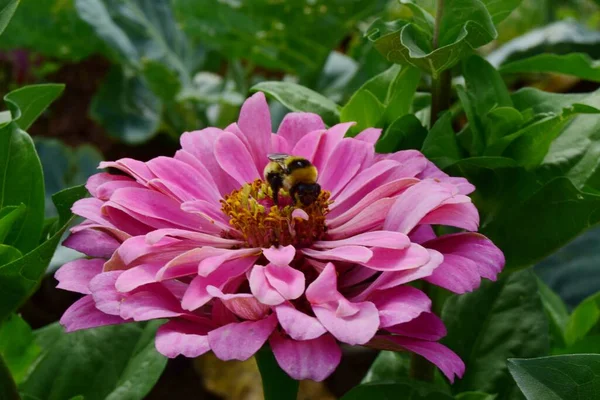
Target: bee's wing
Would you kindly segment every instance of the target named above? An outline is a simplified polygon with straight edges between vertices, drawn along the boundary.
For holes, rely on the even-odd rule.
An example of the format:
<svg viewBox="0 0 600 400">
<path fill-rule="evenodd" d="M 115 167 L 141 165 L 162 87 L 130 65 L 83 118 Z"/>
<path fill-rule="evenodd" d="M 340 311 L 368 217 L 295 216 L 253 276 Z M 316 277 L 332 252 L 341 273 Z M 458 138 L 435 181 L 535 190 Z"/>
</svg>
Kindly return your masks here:
<svg viewBox="0 0 600 400">
<path fill-rule="evenodd" d="M 285 161 L 289 156 L 288 154 L 282 153 L 270 153 L 272 154 L 268 154 L 268 159 L 273 162 L 277 162 L 282 168 L 285 168 Z"/>
</svg>

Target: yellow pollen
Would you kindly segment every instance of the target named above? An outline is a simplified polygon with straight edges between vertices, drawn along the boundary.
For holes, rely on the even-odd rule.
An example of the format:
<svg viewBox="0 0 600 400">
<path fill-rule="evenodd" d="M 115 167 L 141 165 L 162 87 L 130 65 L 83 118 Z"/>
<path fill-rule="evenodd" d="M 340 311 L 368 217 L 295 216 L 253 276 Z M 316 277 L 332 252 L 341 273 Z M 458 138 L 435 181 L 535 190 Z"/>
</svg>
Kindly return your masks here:
<svg viewBox="0 0 600 400">
<path fill-rule="evenodd" d="M 279 246 L 286 246 L 292 244 L 297 247 L 306 247 L 314 242 L 323 238 L 326 232 L 325 217 L 329 210 L 330 200 L 329 202 L 330 192 L 322 191 L 316 201 L 308 206 L 296 206 L 292 203 L 288 193 L 284 190 L 280 190 L 279 195 L 280 207 L 274 205 L 272 199 L 272 191 L 269 185 L 258 178 L 255 182 L 249 183 L 225 196 L 221 201 L 223 213 L 230 218 L 229 223 L 234 229 L 228 232 L 224 232 L 224 236 L 245 241 L 246 247 L 260 247 L 267 248 L 272 245 Z M 308 220 L 292 215 L 295 209 L 302 209 L 308 216 Z"/>
</svg>

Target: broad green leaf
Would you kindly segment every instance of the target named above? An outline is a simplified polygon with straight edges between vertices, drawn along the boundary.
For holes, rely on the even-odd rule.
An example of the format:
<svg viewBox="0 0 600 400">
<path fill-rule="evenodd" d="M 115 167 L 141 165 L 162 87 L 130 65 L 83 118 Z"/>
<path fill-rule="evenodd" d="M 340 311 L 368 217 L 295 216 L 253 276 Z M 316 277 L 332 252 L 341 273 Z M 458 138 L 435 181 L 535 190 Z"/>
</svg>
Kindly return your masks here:
<svg viewBox="0 0 600 400">
<path fill-rule="evenodd" d="M 600 254 L 597 250 L 600 246 L 600 228 L 596 227 L 582 234 L 552 255 L 535 266 L 536 274 L 563 299 L 570 309 L 574 308 L 586 298 L 600 291 L 600 271 L 598 267 L 600 263 Z"/>
<path fill-rule="evenodd" d="M 322 68 L 331 50 L 336 47 L 358 22 L 383 10 L 387 2 L 383 0 L 358 0 L 350 2 L 343 0 L 321 0 L 317 2 L 308 2 L 301 0 L 278 2 L 259 0 L 238 2 L 203 0 L 175 0 L 174 7 L 177 17 L 188 36 L 198 42 L 216 49 L 231 58 L 245 59 L 256 65 L 271 69 L 283 70 L 302 76 L 316 75 Z"/>
<path fill-rule="evenodd" d="M 78 61 L 97 53 L 106 53 L 106 49 L 101 41 L 87 24 L 79 18 L 75 9 L 74 0 L 26 0 L 21 2 L 5 32 L 0 43 L 0 50 L 26 49 L 53 59 Z"/>
<path fill-rule="evenodd" d="M 438 119 L 425 138 L 421 151 L 427 158 L 436 163 L 438 167 L 443 168 L 454 163 L 458 160 L 462 158 L 460 152 L 456 139 L 456 135 L 453 130 L 452 125 L 452 114 L 449 112 L 445 112 Z"/>
<path fill-rule="evenodd" d="M 27 130 L 31 125 L 48 106 L 63 92 L 65 85 L 61 84 L 39 84 L 22 87 L 7 94 L 4 99 L 12 113 L 13 120 L 16 121 L 21 129 Z"/>
<path fill-rule="evenodd" d="M 336 51 L 331 51 L 320 74 L 315 87 L 316 91 L 322 94 L 326 97 L 336 102 L 344 102 L 348 90 L 353 91 L 350 85 L 353 78 L 355 78 L 359 68 L 359 63 L 350 56 Z"/>
<path fill-rule="evenodd" d="M 369 29 L 367 34 L 369 39 L 374 42 L 375 46 L 384 56 L 387 60 L 395 63 L 412 65 L 429 73 L 436 79 L 441 72 L 452 67 L 475 49 L 493 40 L 497 35 L 491 16 L 483 3 L 478 0 L 446 0 L 444 4 L 439 33 L 438 48 L 432 49 L 432 41 L 433 33 L 430 26 L 421 23 L 422 18 L 418 18 L 413 22 L 401 20 L 385 23 L 380 20 L 376 21 Z"/>
<path fill-rule="evenodd" d="M 552 347 L 565 347 L 565 329 L 569 319 L 569 315 L 566 306 L 560 297 L 549 287 L 542 281 L 539 279 L 537 280 L 540 297 L 546 314 L 548 318 L 552 342 Z"/>
<path fill-rule="evenodd" d="M 384 114 L 384 125 L 386 126 L 390 124 L 398 118 L 409 113 L 411 108 L 416 91 L 420 81 L 420 71 L 415 68 L 404 66 L 391 83 L 388 90 L 385 103 L 386 108 Z"/>
<path fill-rule="evenodd" d="M 0 244 L 0 267 L 13 261 L 21 257 L 22 253 L 16 248 L 10 245 Z"/>
<path fill-rule="evenodd" d="M 537 292 L 537 284 L 534 274 L 527 270 L 507 275 L 496 282 L 484 281 L 478 290 L 460 296 L 454 295 L 445 302 L 442 317 L 448 330 L 448 336 L 442 341 L 460 356 L 466 364 L 465 376 L 451 387 L 454 393 L 472 390 L 478 390 L 499 395 L 497 400 L 508 399 L 517 391 L 506 367 L 506 358 L 511 357 L 533 357 L 548 354 L 548 327 L 540 298 Z"/>
<path fill-rule="evenodd" d="M 0 267 L 0 290 L 3 294 L 0 298 L 0 320 L 6 317 L 17 309 L 35 290 L 45 271 L 64 232 L 72 220 L 70 209 L 75 201 L 85 196 L 87 192 L 84 187 L 74 187 L 55 194 L 53 200 L 59 214 L 59 228 L 54 234 L 41 244 L 27 253 L 23 252 L 24 256 L 10 263 Z M 43 200 L 43 194 L 39 193 L 39 198 Z"/>
<path fill-rule="evenodd" d="M 391 351 L 381 351 L 369 369 L 369 370 L 361 382 L 361 384 L 380 382 L 390 382 L 400 378 L 408 376 L 410 367 L 410 356 L 406 353 Z"/>
<path fill-rule="evenodd" d="M 514 132 L 518 131 L 519 127 L 525 123 L 525 118 L 521 112 L 514 108 L 510 107 L 497 107 L 486 114 L 486 124 L 487 140 L 489 144 L 491 144 Z"/>
<path fill-rule="evenodd" d="M 400 150 L 411 149 L 420 150 L 427 134 L 427 130 L 423 126 L 419 120 L 412 114 L 407 114 L 393 121 L 384 131 L 376 145 L 376 149 L 377 153 L 391 153 Z"/>
<path fill-rule="evenodd" d="M 0 209 L 7 206 L 19 206 L 23 203 L 26 207 L 25 214 L 14 223 L 4 242 L 15 247 L 24 253 L 33 249 L 39 242 L 44 216 L 44 185 L 41 166 L 32 141 L 28 134 L 20 129 L 14 121 L 0 129 Z"/>
<path fill-rule="evenodd" d="M 482 392 L 478 392 L 472 391 L 474 392 L 465 392 L 457 394 L 455 397 L 456 400 L 496 400 L 497 396 L 495 395 L 489 394 Z"/>
<path fill-rule="evenodd" d="M 599 325 L 600 317 L 600 292 L 587 298 L 579 305 L 575 308 L 568 321 L 565 328 L 565 340 L 567 346 L 571 346 L 589 334 L 593 329 Z"/>
<path fill-rule="evenodd" d="M 522 0 L 481 0 L 486 6 L 495 25 L 502 21 L 506 18 L 520 5 Z"/>
<path fill-rule="evenodd" d="M 0 355 L 0 398 L 4 400 L 20 400 L 21 398 L 17 390 L 15 382 L 12 378 L 11 373 Z"/>
<path fill-rule="evenodd" d="M 491 53 L 487 57 L 488 61 L 497 67 L 507 63 L 546 53 L 564 54 L 573 53 L 586 53 L 593 59 L 600 59 L 600 32 L 588 28 L 574 21 L 559 21 L 531 31 L 508 42 Z M 553 6 L 548 3 L 549 7 Z"/>
<path fill-rule="evenodd" d="M 260 372 L 265 400 L 294 399 L 297 397 L 299 382 L 293 379 L 282 370 L 270 348 L 265 346 L 255 354 L 255 359 Z"/>
<path fill-rule="evenodd" d="M 371 399 L 392 400 L 452 400 L 451 396 L 442 392 L 434 385 L 419 381 L 408 379 L 398 383 L 372 383 L 362 384 L 353 388 L 340 399 L 343 400 L 367 400 Z"/>
<path fill-rule="evenodd" d="M 244 102 L 244 97 L 236 90 L 235 85 L 231 80 L 227 80 L 217 74 L 203 71 L 195 75 L 193 81 L 192 86 L 184 89 L 178 96 L 178 100 L 182 101 L 189 100 L 206 105 L 218 105 L 239 106 Z"/>
<path fill-rule="evenodd" d="M 8 206 L 0 209 L 0 243 L 3 243 L 15 222 L 24 216 L 26 211 L 26 207 L 23 203 L 18 206 Z"/>
<path fill-rule="evenodd" d="M 2 34 L 9 23 L 19 4 L 19 0 L 0 0 L 0 34 Z"/>
<path fill-rule="evenodd" d="M 600 394 L 600 354 L 583 354 L 581 355 L 568 355 L 545 357 L 529 359 L 508 359 L 508 365 L 511 373 L 521 390 L 529 400 L 543 399 L 548 400 L 590 400 L 597 399 Z"/>
<path fill-rule="evenodd" d="M 18 387 L 24 395 L 53 399 L 67 399 L 80 395 L 87 400 L 142 400 L 157 381 L 166 364 L 166 358 L 157 352 L 154 344 L 155 334 L 160 321 L 155 321 L 145 324 L 128 324 L 83 330 L 67 334 L 59 324 L 50 325 L 35 332 L 38 343 L 42 349 L 42 353 L 28 379 Z"/>
<path fill-rule="evenodd" d="M 352 127 L 349 133 L 349 136 L 354 136 L 363 130 L 370 127 L 378 127 L 378 123 L 381 119 L 385 110 L 384 105 L 370 92 L 366 90 L 359 90 L 352 96 L 348 102 L 340 111 L 340 122 L 356 122 L 356 125 Z"/>
<path fill-rule="evenodd" d="M 551 254 L 600 221 L 600 196 L 580 191 L 565 177 L 554 178 L 544 182 L 534 175 L 504 158 L 479 157 L 459 161 L 446 169 L 453 176 L 464 176 L 478 189 L 472 196 L 481 214 L 481 232 L 494 241 L 504 252 L 506 259 L 506 269 L 513 270 L 530 266 Z"/>
<path fill-rule="evenodd" d="M 34 339 L 33 332 L 27 323 L 18 315 L 12 314 L 0 324 L 0 355 L 4 360 L 12 375 L 16 383 L 22 382 L 26 377 L 32 364 L 36 359 L 40 353 L 40 349 Z"/>
<path fill-rule="evenodd" d="M 566 55 L 546 54 L 542 54 L 528 58 L 519 60 L 502 65 L 500 72 L 504 74 L 525 73 L 556 73 L 575 76 L 587 80 L 600 82 L 600 64 L 590 58 L 587 54 L 579 53 L 572 53 Z"/>
<path fill-rule="evenodd" d="M 589 334 L 576 342 L 570 346 L 560 347 L 553 347 L 551 355 L 574 354 L 584 354 L 593 353 L 600 354 L 600 334 Z"/>
<path fill-rule="evenodd" d="M 113 67 L 106 77 L 102 86 L 92 101 L 91 111 L 92 117 L 102 124 L 107 130 L 110 135 L 131 144 L 138 144 L 151 138 L 158 130 L 162 108 L 161 102 L 148 87 L 145 82 L 139 76 L 129 76 L 117 67 Z"/>
<path fill-rule="evenodd" d="M 340 121 L 340 107 L 332 101 L 313 91 L 303 86 L 289 82 L 280 82 L 271 81 L 267 82 L 262 82 L 250 88 L 252 92 L 261 91 L 273 97 L 289 109 L 293 111 L 306 112 L 312 112 L 321 116 L 326 124 L 333 125 Z"/>
<path fill-rule="evenodd" d="M 142 65 L 142 72 L 150 90 L 159 98 L 163 101 L 166 102 L 174 101 L 177 94 L 180 92 L 182 84 L 177 75 L 176 72 L 168 68 L 167 65 L 157 61 L 151 60 L 143 60 Z"/>
</svg>

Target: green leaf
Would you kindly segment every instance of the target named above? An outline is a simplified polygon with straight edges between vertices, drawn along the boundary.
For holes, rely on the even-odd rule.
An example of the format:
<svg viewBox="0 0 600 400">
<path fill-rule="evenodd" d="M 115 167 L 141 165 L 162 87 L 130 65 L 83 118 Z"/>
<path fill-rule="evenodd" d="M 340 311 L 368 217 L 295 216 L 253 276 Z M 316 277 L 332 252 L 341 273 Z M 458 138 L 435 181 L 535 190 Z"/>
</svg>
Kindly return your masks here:
<svg viewBox="0 0 600 400">
<path fill-rule="evenodd" d="M 367 35 L 369 39 L 374 42 L 376 48 L 387 60 L 395 63 L 412 65 L 429 73 L 436 79 L 441 72 L 452 67 L 475 49 L 493 40 L 497 35 L 491 16 L 483 3 L 478 0 L 446 0 L 444 4 L 443 14 L 440 21 L 439 44 L 437 49 L 432 48 L 433 31 L 430 25 L 422 23 L 422 17 L 412 21 L 399 20 L 389 23 L 385 23 L 380 20 L 376 21 L 369 29 Z"/>
<path fill-rule="evenodd" d="M 176 96 L 180 92 L 182 84 L 174 70 L 167 68 L 167 65 L 157 61 L 151 60 L 144 60 L 142 64 L 142 72 L 150 90 L 159 98 L 163 101 L 166 102 L 174 101 Z"/>
<path fill-rule="evenodd" d="M 303 86 L 289 82 L 280 82 L 270 81 L 268 82 L 262 82 L 252 87 L 251 92 L 261 91 L 273 97 L 289 109 L 293 111 L 306 112 L 312 112 L 321 116 L 326 124 L 332 126 L 340 121 L 340 115 L 339 106 L 330 100 L 315 92 Z"/>
<path fill-rule="evenodd" d="M 509 359 L 508 363 L 510 371 L 519 387 L 528 399 L 561 400 L 588 400 L 597 399 L 600 394 L 600 354 L 583 354 L 581 355 L 567 355 L 526 359 Z"/>
<path fill-rule="evenodd" d="M 506 18 L 520 5 L 522 0 L 504 0 L 500 1 L 494 0 L 481 0 L 486 6 L 495 25 L 502 21 Z"/>
<path fill-rule="evenodd" d="M 427 130 L 423 126 L 419 120 L 412 114 L 407 114 L 393 121 L 384 131 L 376 145 L 376 153 L 391 153 L 399 150 L 412 149 L 420 150 L 427 134 Z"/>
<path fill-rule="evenodd" d="M 49 0 L 22 1 L 7 28 L 0 42 L 0 48 L 4 50 L 25 49 L 56 59 L 74 61 L 78 61 L 97 53 L 106 53 L 104 45 L 87 24 L 80 19 L 76 12 L 73 0 L 63 1 Z"/>
<path fill-rule="evenodd" d="M 11 375 L 10 371 L 1 356 L 0 359 L 0 398 L 4 400 L 20 400 L 21 398 L 17 390 L 16 385 Z"/>
<path fill-rule="evenodd" d="M 567 55 L 543 54 L 505 64 L 500 68 L 500 72 L 504 74 L 527 73 L 556 73 L 575 76 L 587 80 L 600 82 L 600 64 L 590 58 L 587 54 L 579 53 L 572 53 Z"/>
<path fill-rule="evenodd" d="M 369 127 L 374 127 L 378 126 L 378 122 L 382 117 L 386 107 L 370 92 L 366 90 L 359 90 L 352 96 L 348 102 L 340 111 L 340 122 L 356 122 L 356 125 L 352 127 L 349 136 L 354 136 L 363 130 Z"/>
<path fill-rule="evenodd" d="M 567 346 L 571 346 L 589 334 L 593 328 L 597 326 L 600 319 L 600 292 L 587 298 L 579 305 L 575 308 L 568 321 L 565 328 L 565 340 Z"/>
<path fill-rule="evenodd" d="M 352 30 L 358 22 L 383 10 L 387 3 L 383 0 L 358 0 L 350 2 L 335 0 L 321 0 L 317 2 L 292 1 L 278 2 L 265 1 L 239 2 L 204 0 L 175 0 L 174 7 L 178 20 L 188 36 L 197 42 L 205 44 L 232 58 L 249 60 L 253 64 L 269 69 L 284 70 L 303 77 L 315 75 L 321 70 L 331 50 L 337 46 Z"/>
<path fill-rule="evenodd" d="M 452 125 L 452 113 L 446 112 L 439 117 L 439 118 L 429 132 L 424 141 L 421 151 L 426 157 L 438 165 L 438 167 L 443 168 L 454 163 L 458 160 L 462 158 L 460 152 L 456 139 L 456 135 L 453 130 Z"/>
<path fill-rule="evenodd" d="M 143 399 L 157 381 L 166 364 L 166 358 L 156 351 L 154 343 L 155 332 L 161 321 L 154 321 L 147 324 L 129 324 L 88 329 L 66 334 L 60 325 L 54 324 L 36 331 L 36 336 L 43 353 L 28 378 L 18 389 L 26 395 L 42 398 L 67 399 L 80 395 L 87 400 L 139 400 Z"/>
<path fill-rule="evenodd" d="M 203 71 L 195 75 L 192 86 L 184 89 L 178 96 L 178 100 L 182 101 L 191 100 L 208 106 L 217 104 L 231 106 L 239 106 L 244 102 L 244 97 L 236 90 L 235 85 L 231 80 L 226 80 L 217 74 Z"/>
<path fill-rule="evenodd" d="M 481 231 L 503 250 L 506 258 L 506 270 L 514 270 L 530 266 L 551 254 L 600 221 L 600 196 L 580 191 L 567 178 L 559 177 L 543 182 L 532 173 L 516 166 L 505 158 L 479 157 L 459 161 L 446 169 L 453 176 L 464 176 L 478 189 L 472 196 L 481 214 Z"/>
<path fill-rule="evenodd" d="M 23 216 L 13 223 L 12 228 L 5 239 L 5 243 L 13 246 L 25 253 L 33 249 L 39 242 L 44 216 L 44 186 L 41 166 L 32 141 L 28 134 L 20 129 L 14 121 L 0 129 L 0 209 L 9 206 L 19 206 L 23 204 L 27 207 Z"/>
<path fill-rule="evenodd" d="M 106 76 L 102 86 L 93 99 L 91 109 L 92 117 L 105 127 L 110 135 L 131 144 L 138 144 L 149 140 L 158 130 L 162 108 L 161 102 L 148 87 L 145 82 L 138 75 L 130 76 L 117 67 L 113 67 Z"/>
<path fill-rule="evenodd" d="M 22 254 L 19 250 L 14 247 L 8 245 L 2 244 L 0 244 L 0 266 L 2 266 L 19 258 L 23 255 Z"/>
<path fill-rule="evenodd" d="M 24 216 L 26 211 L 26 207 L 23 203 L 18 206 L 8 206 L 0 209 L 0 243 L 3 243 L 15 222 Z"/>
<path fill-rule="evenodd" d="M 369 369 L 369 370 L 361 382 L 363 384 L 377 382 L 388 382 L 393 381 L 399 378 L 408 376 L 410 367 L 410 358 L 407 353 L 403 353 L 394 351 L 381 351 Z"/>
<path fill-rule="evenodd" d="M 577 22 L 573 21 L 558 21 L 530 31 L 512 40 L 495 50 L 487 56 L 488 61 L 495 66 L 499 66 L 511 62 L 546 53 L 564 54 L 573 53 L 585 53 L 594 59 L 600 58 L 600 32 L 592 30 Z M 531 19 L 537 18 L 537 16 L 532 16 Z"/>
<path fill-rule="evenodd" d="M 463 392 L 455 396 L 455 400 L 496 400 L 497 396 L 495 395 L 488 394 L 483 392 Z"/>
<path fill-rule="evenodd" d="M 9 23 L 13 15 L 16 10 L 20 0 L 0 0 L 0 34 L 2 34 Z"/>
<path fill-rule="evenodd" d="M 404 66 L 389 86 L 385 103 L 386 108 L 384 115 L 384 120 L 383 124 L 387 126 L 398 118 L 409 113 L 411 108 L 416 91 L 420 81 L 421 71 L 415 68 Z"/>
<path fill-rule="evenodd" d="M 481 287 L 474 292 L 458 296 L 454 295 L 445 302 L 442 317 L 448 330 L 448 335 L 442 342 L 456 352 L 466 364 L 466 372 L 463 378 L 454 384 L 452 388 L 455 393 L 472 390 L 479 390 L 489 393 L 498 393 L 498 400 L 508 399 L 516 390 L 506 367 L 506 359 L 513 356 L 524 357 L 533 357 L 548 354 L 548 328 L 541 301 L 537 291 L 537 283 L 534 275 L 530 270 L 516 272 L 504 277 L 497 282 L 483 281 Z"/>
<path fill-rule="evenodd" d="M 40 353 L 40 349 L 34 339 L 33 332 L 27 323 L 18 315 L 12 314 L 0 324 L 0 355 L 4 360 L 12 375 L 16 383 L 22 382 L 27 376 L 29 369 Z"/>
<path fill-rule="evenodd" d="M 0 300 L 0 320 L 6 317 L 20 306 L 34 291 L 42 278 L 62 235 L 72 220 L 70 209 L 75 201 L 85 196 L 86 192 L 85 187 L 75 187 L 55 194 L 53 200 L 59 214 L 59 228 L 50 238 L 22 257 L 10 263 L 0 267 L 0 290 L 3 294 Z M 40 200 L 44 195 L 40 194 Z"/>
<path fill-rule="evenodd" d="M 293 379 L 282 370 L 275 358 L 270 348 L 264 347 L 256 353 L 255 357 L 261 376 L 265 400 L 294 400 L 297 398 L 299 382 Z"/>
<path fill-rule="evenodd" d="M 52 102 L 58 98 L 66 86 L 62 84 L 40 84 L 34 85 L 26 86 L 9 93 L 3 98 L 11 110 L 14 122 L 15 120 L 21 129 L 27 130 L 31 125 Z"/>
<path fill-rule="evenodd" d="M 431 384 L 414 380 L 408 379 L 398 383 L 374 383 L 362 384 L 353 388 L 340 399 L 343 400 L 366 400 L 370 399 L 393 400 L 452 400 L 451 396 L 444 393 L 435 386 Z"/>
<path fill-rule="evenodd" d="M 540 297 L 547 317 L 549 322 L 552 342 L 553 347 L 565 347 L 565 330 L 569 316 L 566 306 L 560 297 L 555 292 L 539 279 L 537 280 Z"/>
</svg>

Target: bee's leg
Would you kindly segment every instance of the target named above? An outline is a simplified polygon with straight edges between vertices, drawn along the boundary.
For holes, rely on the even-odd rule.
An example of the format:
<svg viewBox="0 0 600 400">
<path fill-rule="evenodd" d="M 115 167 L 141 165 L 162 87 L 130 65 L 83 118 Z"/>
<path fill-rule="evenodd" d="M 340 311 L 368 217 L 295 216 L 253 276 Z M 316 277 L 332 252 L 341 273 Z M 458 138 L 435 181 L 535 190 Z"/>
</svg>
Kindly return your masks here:
<svg viewBox="0 0 600 400">
<path fill-rule="evenodd" d="M 294 206 L 297 205 L 298 201 L 296 197 L 297 191 L 297 186 L 295 185 L 290 188 L 289 193 L 291 199 Z"/>
<path fill-rule="evenodd" d="M 278 198 L 279 190 L 282 188 L 283 184 L 281 177 L 276 174 L 268 174 L 267 177 L 267 181 L 269 184 L 272 191 L 272 198 L 275 205 L 277 206 L 279 205 Z"/>
</svg>

